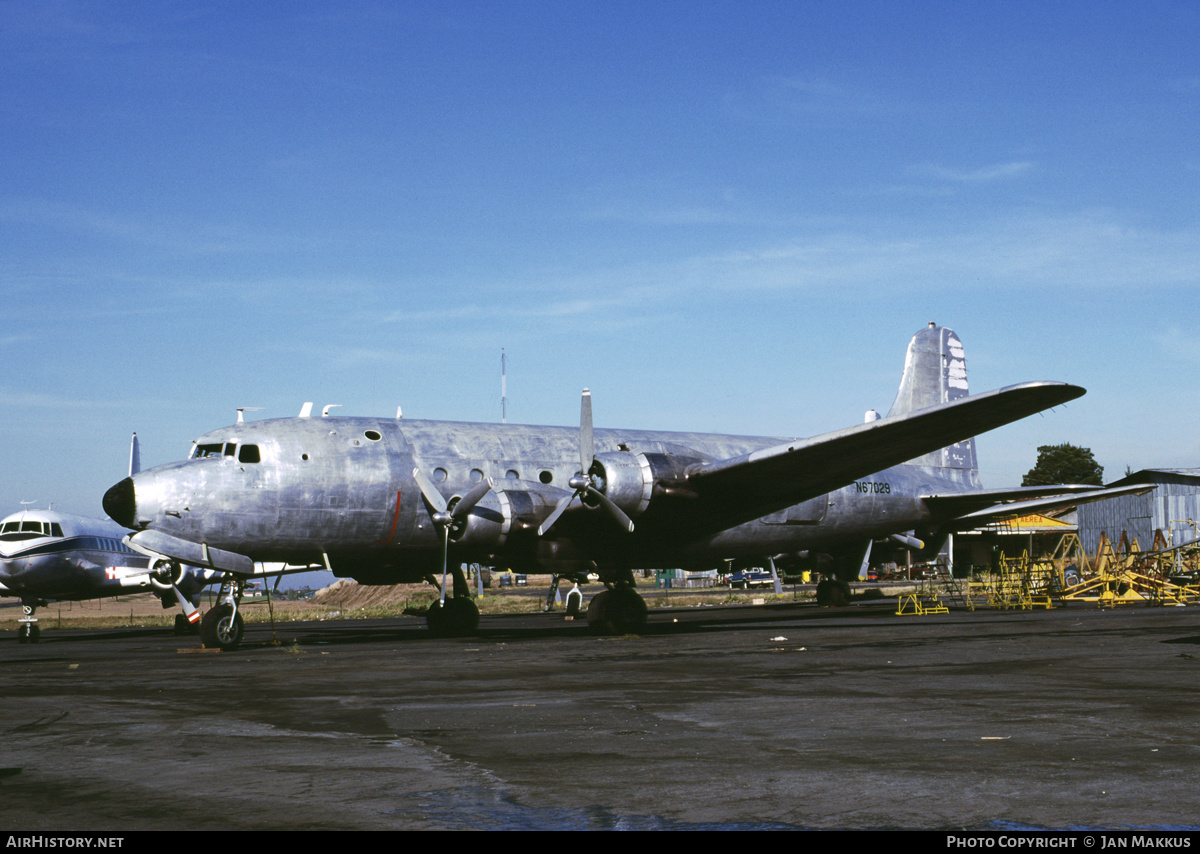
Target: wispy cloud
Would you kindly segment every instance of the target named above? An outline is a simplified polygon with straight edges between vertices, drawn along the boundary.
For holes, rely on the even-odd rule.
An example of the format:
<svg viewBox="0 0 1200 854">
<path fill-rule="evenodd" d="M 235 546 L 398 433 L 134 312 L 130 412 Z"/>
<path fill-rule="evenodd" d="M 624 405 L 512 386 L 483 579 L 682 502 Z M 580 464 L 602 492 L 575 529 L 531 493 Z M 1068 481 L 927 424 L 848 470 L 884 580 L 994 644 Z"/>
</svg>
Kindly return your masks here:
<svg viewBox="0 0 1200 854">
<path fill-rule="evenodd" d="M 799 235 L 789 241 L 695 257 L 637 271 L 641 285 L 658 294 L 706 290 L 768 291 L 819 288 L 920 289 L 942 286 L 971 289 L 996 287 L 1081 288 L 1146 288 L 1200 285 L 1200 225 L 1165 230 L 1134 226 L 1107 212 L 1087 212 L 1057 216 L 1033 212 L 974 222 L 955 231 L 938 230 L 936 234 L 917 229 L 845 230 Z"/>
<path fill-rule="evenodd" d="M 996 164 L 970 169 L 929 164 L 912 167 L 914 172 L 941 180 L 960 183 L 973 184 L 987 183 L 1010 179 L 1029 173 L 1036 167 L 1032 161 L 1016 161 Z"/>
<path fill-rule="evenodd" d="M 0 388 L 0 405 L 6 408 L 19 409 L 37 408 L 62 410 L 103 409 L 112 410 L 130 406 L 128 401 L 110 400 L 88 400 L 28 391 L 16 391 Z"/>
<path fill-rule="evenodd" d="M 630 223 L 660 226 L 683 226 L 713 224 L 725 224 L 737 221 L 738 217 L 732 212 L 704 205 L 669 207 L 642 207 L 632 204 L 609 204 L 584 211 L 583 218 L 591 220 Z"/>
<path fill-rule="evenodd" d="M 730 115 L 743 120 L 769 122 L 791 122 L 802 118 L 807 124 L 822 117 L 828 118 L 894 115 L 912 109 L 909 105 L 896 101 L 889 101 L 859 87 L 818 76 L 770 76 L 759 79 L 757 86 L 728 92 L 723 99 L 723 105 Z"/>
<path fill-rule="evenodd" d="M 35 198 L 7 196 L 0 199 L 0 220 L 41 230 L 54 229 L 120 244 L 162 250 L 176 257 L 264 250 L 266 235 L 251 235 L 235 224 L 189 222 L 180 217 L 166 218 L 147 216 L 136 217 L 69 203 Z"/>
<path fill-rule="evenodd" d="M 1163 351 L 1171 357 L 1178 360 L 1193 363 L 1200 364 L 1200 340 L 1194 336 L 1185 334 L 1177 327 L 1170 327 L 1155 334 L 1152 339 Z"/>
</svg>

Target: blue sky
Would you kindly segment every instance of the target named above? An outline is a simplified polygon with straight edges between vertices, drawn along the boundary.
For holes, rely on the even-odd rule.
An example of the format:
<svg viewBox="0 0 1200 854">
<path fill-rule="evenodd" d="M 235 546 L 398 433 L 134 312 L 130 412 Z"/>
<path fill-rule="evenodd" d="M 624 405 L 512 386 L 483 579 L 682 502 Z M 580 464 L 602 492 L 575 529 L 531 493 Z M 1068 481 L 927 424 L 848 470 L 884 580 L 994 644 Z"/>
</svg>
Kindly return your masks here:
<svg viewBox="0 0 1200 854">
<path fill-rule="evenodd" d="M 1033 379 L 1063 379 L 1089 388 L 1086 398 L 979 439 L 984 485 L 1016 485 L 1043 443 L 1091 446 L 1110 480 L 1140 467 L 1200 466 L 1200 343 L 1196 335 L 1200 258 L 1200 10 L 1195 3 L 309 3 L 98 3 L 7 0 L 0 4 L 0 268 L 5 322 L 0 335 L 0 511 L 13 512 L 25 501 L 99 516 L 102 492 L 124 474 L 129 433 L 139 432 L 145 465 L 181 459 L 195 435 L 233 421 L 236 407 L 264 407 L 251 417 L 294 416 L 304 401 L 342 404 L 337 414 L 498 421 L 501 347 L 507 352 L 510 422 L 577 424 L 580 389 L 592 387 L 597 425 L 807 436 L 857 423 L 866 409 L 891 405 L 909 336 L 932 319 L 959 332 L 975 392 Z"/>
</svg>

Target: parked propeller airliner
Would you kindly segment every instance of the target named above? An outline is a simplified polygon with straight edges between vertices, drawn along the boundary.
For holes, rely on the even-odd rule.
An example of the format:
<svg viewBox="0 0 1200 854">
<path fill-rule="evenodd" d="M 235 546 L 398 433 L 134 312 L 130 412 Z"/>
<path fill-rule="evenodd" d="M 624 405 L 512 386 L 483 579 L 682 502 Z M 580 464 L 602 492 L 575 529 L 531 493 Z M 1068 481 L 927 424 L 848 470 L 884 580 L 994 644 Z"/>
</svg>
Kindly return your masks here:
<svg viewBox="0 0 1200 854">
<path fill-rule="evenodd" d="M 962 344 L 951 330 L 931 324 L 910 341 L 898 395 L 887 417 L 815 437 L 796 439 L 593 428 L 590 394 L 584 391 L 579 428 L 346 417 L 301 417 L 242 422 L 197 438 L 186 461 L 151 468 L 115 484 L 104 496 L 104 509 L 115 521 L 136 531 L 125 542 L 154 559 L 224 571 L 228 595 L 204 617 L 205 644 L 229 647 L 241 640 L 240 590 L 260 561 L 325 567 L 369 585 L 441 579 L 441 598 L 427 613 L 430 629 L 448 633 L 473 631 L 479 617 L 460 566 L 466 561 L 577 580 L 594 571 L 607 586 L 588 606 L 589 623 L 615 632 L 635 629 L 645 622 L 646 607 L 633 588 L 633 569 L 714 566 L 726 559 L 783 554 L 806 560 L 828 576 L 817 591 L 824 602 L 843 600 L 873 539 L 893 536 L 911 550 L 927 548 L 960 525 L 981 525 L 988 517 L 1041 507 L 1046 501 L 1000 505 L 1019 499 L 1083 491 L 1087 486 L 983 491 L 979 485 L 973 436 L 1081 396 L 1084 388 L 1057 382 L 1031 382 L 968 397 Z M 446 598 L 447 569 L 452 573 L 454 597 Z"/>
<path fill-rule="evenodd" d="M 183 612 L 176 619 L 177 628 L 200 619 L 195 601 L 201 590 L 219 574 L 209 569 L 200 570 L 171 561 L 151 571 L 149 558 L 130 549 L 122 540 L 129 532 L 110 521 L 44 510 L 27 509 L 0 519 L 0 596 L 20 597 L 24 613 L 18 632 L 20 643 L 37 643 L 41 633 L 35 616 L 36 608 L 52 600 L 73 601 L 111 597 L 146 590 L 154 592 L 168 609 L 178 605 Z M 137 434 L 131 441 L 130 475 L 139 471 Z"/>
</svg>

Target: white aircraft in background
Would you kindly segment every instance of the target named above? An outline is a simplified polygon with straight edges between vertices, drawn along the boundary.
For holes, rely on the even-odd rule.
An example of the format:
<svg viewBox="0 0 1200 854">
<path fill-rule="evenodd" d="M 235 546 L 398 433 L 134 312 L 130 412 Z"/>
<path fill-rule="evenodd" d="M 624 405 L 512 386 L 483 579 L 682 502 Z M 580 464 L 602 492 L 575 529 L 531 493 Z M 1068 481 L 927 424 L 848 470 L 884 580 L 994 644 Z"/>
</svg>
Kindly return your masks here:
<svg viewBox="0 0 1200 854">
<path fill-rule="evenodd" d="M 41 635 L 34 611 L 51 600 L 72 601 L 103 598 L 150 590 L 162 600 L 164 609 L 179 606 L 183 612 L 176 616 L 176 630 L 181 630 L 200 619 L 195 601 L 203 587 L 216 580 L 220 574 L 186 565 L 152 566 L 151 560 L 127 547 L 122 541 L 129 531 L 110 521 L 45 510 L 26 509 L 0 520 L 0 596 L 20 597 L 24 612 L 17 637 L 21 643 L 36 643 Z M 141 470 L 136 433 L 131 441 L 130 476 Z"/>
</svg>

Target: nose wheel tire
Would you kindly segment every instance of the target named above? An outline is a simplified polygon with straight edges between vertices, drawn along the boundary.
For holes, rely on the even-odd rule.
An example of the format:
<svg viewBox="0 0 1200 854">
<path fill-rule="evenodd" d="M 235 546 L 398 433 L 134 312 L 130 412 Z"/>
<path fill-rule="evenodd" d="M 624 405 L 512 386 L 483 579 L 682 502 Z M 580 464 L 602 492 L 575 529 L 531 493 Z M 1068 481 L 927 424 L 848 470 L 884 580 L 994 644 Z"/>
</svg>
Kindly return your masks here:
<svg viewBox="0 0 1200 854">
<path fill-rule="evenodd" d="M 240 643 L 243 634 L 244 622 L 240 613 L 235 614 L 232 605 L 225 603 L 210 609 L 204 616 L 201 622 L 201 637 L 205 647 L 216 648 L 224 650 L 236 648 Z"/>
<path fill-rule="evenodd" d="M 22 644 L 28 644 L 37 643 L 40 637 L 40 627 L 35 623 L 22 623 L 18 630 L 18 642 Z"/>
</svg>

